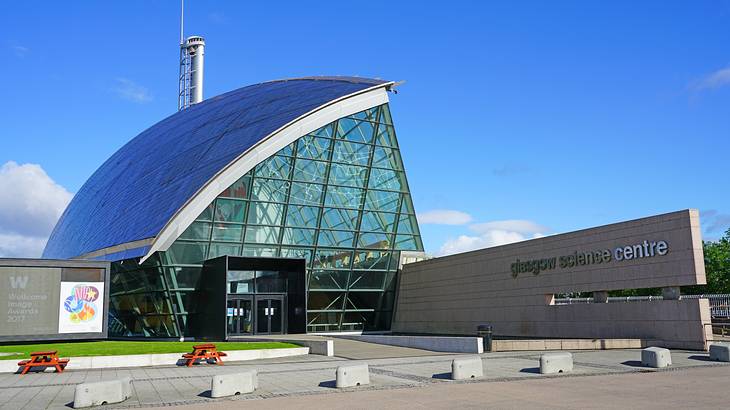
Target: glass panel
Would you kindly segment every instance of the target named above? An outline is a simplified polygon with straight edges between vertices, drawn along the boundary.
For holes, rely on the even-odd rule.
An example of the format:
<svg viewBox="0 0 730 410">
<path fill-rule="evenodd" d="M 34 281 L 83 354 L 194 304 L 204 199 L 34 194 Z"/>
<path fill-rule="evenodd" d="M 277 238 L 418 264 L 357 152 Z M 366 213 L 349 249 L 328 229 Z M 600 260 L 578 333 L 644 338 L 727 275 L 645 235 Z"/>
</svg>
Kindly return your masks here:
<svg viewBox="0 0 730 410">
<path fill-rule="evenodd" d="M 415 214 L 414 208 L 412 203 L 411 196 L 407 194 L 403 194 L 403 201 L 401 207 L 401 211 L 399 211 L 403 214 Z"/>
<path fill-rule="evenodd" d="M 282 243 L 292 245 L 313 245 L 315 237 L 316 230 L 312 229 L 290 228 L 285 228 Z"/>
<path fill-rule="evenodd" d="M 350 291 L 348 294 L 348 302 L 346 309 L 371 309 L 379 310 L 383 295 L 383 292 L 356 292 Z"/>
<path fill-rule="evenodd" d="M 327 171 L 327 163 L 323 162 L 304 159 L 297 159 L 295 165 L 295 172 L 294 170 L 293 180 L 318 183 L 324 183 Z"/>
<path fill-rule="evenodd" d="M 244 218 L 245 208 L 246 202 L 237 200 L 225 199 L 217 199 L 216 204 L 215 221 L 232 222 L 244 223 Z"/>
<path fill-rule="evenodd" d="M 243 256 L 256 257 L 278 257 L 278 248 L 274 247 L 259 246 L 251 245 L 244 245 L 242 253 Z"/>
<path fill-rule="evenodd" d="M 365 211 L 363 214 L 363 218 L 360 230 L 363 231 L 388 232 L 393 232 L 395 229 L 396 214 L 379 212 Z"/>
<path fill-rule="evenodd" d="M 241 245 L 232 244 L 228 243 L 211 243 L 209 251 L 208 258 L 209 259 L 225 255 L 236 256 L 240 255 Z"/>
<path fill-rule="evenodd" d="M 225 190 L 218 196 L 221 197 L 230 198 L 247 199 L 248 197 L 250 182 L 250 173 L 247 174 Z"/>
<path fill-rule="evenodd" d="M 246 228 L 245 243 L 278 243 L 279 232 L 281 228 L 277 227 L 259 226 L 249 226 Z"/>
<path fill-rule="evenodd" d="M 213 229 L 212 240 L 231 241 L 240 242 L 242 237 L 243 227 L 242 225 L 235 225 L 216 223 Z"/>
<path fill-rule="evenodd" d="M 348 231 L 335 231 L 321 230 L 317 242 L 318 246 L 343 247 L 352 247 L 354 238 L 354 232 Z"/>
<path fill-rule="evenodd" d="M 333 161 L 337 162 L 341 162 L 358 165 L 367 165 L 370 157 L 371 146 L 369 145 L 360 144 L 341 140 L 335 140 L 334 143 Z"/>
<path fill-rule="evenodd" d="M 263 161 L 263 162 L 256 166 L 255 171 L 256 177 L 270 178 L 285 179 L 289 179 L 291 167 L 291 158 L 275 155 Z"/>
<path fill-rule="evenodd" d="M 349 269 L 350 267 L 352 256 L 352 251 L 333 249 L 318 249 L 314 261 L 314 268 L 318 268 L 329 269 L 333 268 L 338 269 Z"/>
<path fill-rule="evenodd" d="M 381 123 L 389 124 L 391 125 L 393 124 L 389 106 L 388 104 L 385 104 L 381 106 L 381 114 L 378 121 Z"/>
<path fill-rule="evenodd" d="M 287 283 L 285 274 L 278 271 L 256 271 L 256 293 L 287 293 Z"/>
<path fill-rule="evenodd" d="M 180 236 L 179 238 L 182 239 L 205 240 L 206 241 L 210 239 L 211 228 L 211 224 L 207 222 L 193 222 Z"/>
<path fill-rule="evenodd" d="M 328 228 L 350 230 L 356 230 L 357 226 L 357 221 L 359 212 L 357 210 L 325 208 L 323 212 L 323 215 L 321 223 L 321 228 L 326 229 Z"/>
<path fill-rule="evenodd" d="M 367 172 L 367 168 L 358 166 L 342 164 L 333 164 L 329 179 L 329 184 L 359 187 L 365 187 L 365 180 Z"/>
<path fill-rule="evenodd" d="M 201 268 L 195 267 L 167 267 L 163 269 L 166 271 L 166 277 L 168 284 L 171 289 L 186 288 L 196 288 L 201 275 Z"/>
<path fill-rule="evenodd" d="M 328 160 L 331 147 L 331 139 L 320 138 L 308 135 L 299 139 L 297 143 L 297 157 L 302 158 L 306 158 L 322 160 Z"/>
<path fill-rule="evenodd" d="M 395 133 L 393 127 L 394 126 L 379 124 L 376 139 L 376 144 L 381 145 L 397 148 L 397 143 L 395 137 Z"/>
<path fill-rule="evenodd" d="M 311 133 L 311 135 L 328 138 L 331 138 L 333 135 L 333 123 L 331 123 Z"/>
<path fill-rule="evenodd" d="M 319 205 L 321 202 L 321 198 L 324 187 L 323 185 L 313 184 L 298 182 L 293 182 L 290 199 L 291 204 L 312 205 Z"/>
<path fill-rule="evenodd" d="M 251 196 L 252 200 L 275 202 L 285 202 L 288 192 L 290 182 L 286 181 L 254 178 L 253 186 Z"/>
<path fill-rule="evenodd" d="M 367 121 L 359 121 L 348 117 L 346 118 L 342 118 L 338 120 L 337 135 L 336 137 L 340 139 L 346 139 L 352 141 L 371 143 L 374 131 L 374 124 Z"/>
<path fill-rule="evenodd" d="M 361 120 L 377 121 L 377 116 L 379 109 L 379 107 L 375 107 L 373 108 L 359 112 L 349 116 L 349 117 Z"/>
<path fill-rule="evenodd" d="M 369 179 L 369 187 L 371 188 L 398 191 L 406 191 L 407 189 L 405 181 L 405 174 L 400 171 L 395 171 L 376 168 L 372 168 Z"/>
<path fill-rule="evenodd" d="M 277 151 L 277 155 L 287 156 L 291 157 L 294 156 L 294 148 L 295 142 L 294 142 L 281 149 L 278 153 Z"/>
<path fill-rule="evenodd" d="M 317 219 L 319 211 L 319 208 L 306 206 L 290 205 L 287 210 L 286 225 L 294 227 L 317 228 Z"/>
<path fill-rule="evenodd" d="M 307 330 L 310 332 L 317 332 L 339 330 L 339 326 L 341 319 L 342 313 L 338 312 L 315 312 L 307 314 Z"/>
<path fill-rule="evenodd" d="M 408 215 L 404 214 L 400 216 L 398 227 L 398 234 L 418 234 L 418 229 L 417 220 L 415 215 Z"/>
<path fill-rule="evenodd" d="M 398 170 L 403 170 L 402 160 L 401 160 L 399 151 L 391 148 L 376 146 L 374 149 L 372 166 L 375 167 Z"/>
<path fill-rule="evenodd" d="M 349 286 L 350 290 L 357 289 L 361 289 L 382 290 L 386 272 L 368 271 L 354 271 L 352 274 Z M 374 308 L 374 306 L 366 306 L 369 308 Z"/>
<path fill-rule="evenodd" d="M 345 290 L 347 286 L 349 271 L 314 271 L 310 274 L 309 283 L 309 290 L 316 289 Z"/>
<path fill-rule="evenodd" d="M 364 190 L 357 188 L 343 187 L 327 186 L 327 193 L 325 197 L 325 205 L 328 206 L 342 208 L 359 208 L 361 203 Z"/>
<path fill-rule="evenodd" d="M 313 251 L 313 249 L 307 248 L 293 248 L 281 247 L 281 257 L 285 258 L 289 258 L 304 259 L 307 261 L 307 267 L 311 266 Z"/>
<path fill-rule="evenodd" d="M 308 310 L 343 310 L 344 293 L 338 292 L 331 292 L 327 291 L 325 292 L 320 291 L 309 293 L 308 306 Z"/>
<path fill-rule="evenodd" d="M 171 264 L 201 264 L 206 258 L 208 243 L 188 242 L 184 242 L 176 241 L 166 252 Z"/>
<path fill-rule="evenodd" d="M 370 250 L 366 251 L 356 251 L 354 256 L 353 269 L 388 270 L 388 264 L 390 259 L 391 253 L 387 251 Z"/>
<path fill-rule="evenodd" d="M 270 302 L 269 312 L 270 320 L 270 333 L 282 333 L 283 311 L 283 306 L 282 300 L 278 299 L 272 299 Z"/>
<path fill-rule="evenodd" d="M 388 249 L 392 243 L 392 235 L 380 233 L 361 233 L 359 236 L 358 247 L 362 248 L 383 249 Z"/>
<path fill-rule="evenodd" d="M 227 273 L 228 293 L 231 294 L 254 293 L 255 271 L 243 271 L 229 270 Z"/>
<path fill-rule="evenodd" d="M 374 190 L 368 190 L 365 203 L 365 209 L 393 212 L 397 212 L 400 198 L 400 194 L 395 192 L 378 191 Z"/>
<path fill-rule="evenodd" d="M 256 321 L 256 325 L 257 333 L 269 333 L 269 314 L 268 316 L 269 308 L 269 299 L 263 299 L 261 300 L 257 300 L 256 304 L 257 306 Z"/>
<path fill-rule="evenodd" d="M 399 250 L 412 250 L 417 251 L 422 250 L 422 246 L 420 243 L 419 237 L 415 236 L 407 235 L 397 235 L 396 238 L 395 248 Z"/>
<path fill-rule="evenodd" d="M 249 206 L 248 221 L 249 224 L 260 225 L 281 225 L 284 209 L 284 205 L 280 204 L 261 202 L 251 202 Z"/>
</svg>

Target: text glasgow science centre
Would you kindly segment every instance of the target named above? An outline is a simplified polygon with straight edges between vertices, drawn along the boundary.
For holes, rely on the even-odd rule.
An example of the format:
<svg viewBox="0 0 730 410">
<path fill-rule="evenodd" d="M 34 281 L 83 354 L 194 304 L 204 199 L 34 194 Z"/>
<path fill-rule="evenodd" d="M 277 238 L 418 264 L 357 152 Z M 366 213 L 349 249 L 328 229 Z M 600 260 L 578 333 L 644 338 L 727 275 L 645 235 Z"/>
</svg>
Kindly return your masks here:
<svg viewBox="0 0 730 410">
<path fill-rule="evenodd" d="M 614 260 L 617 261 L 625 261 L 634 259 L 666 255 L 669 251 L 669 247 L 667 241 L 649 241 L 645 240 L 641 243 L 629 246 L 619 246 L 612 250 L 608 249 L 585 252 L 574 252 L 573 254 L 557 257 L 546 258 L 523 261 L 517 260 L 511 264 L 511 270 L 512 276 L 516 278 L 521 273 L 530 273 L 537 275 L 541 272 L 554 269 L 557 266 L 562 269 L 595 264 L 609 263 Z"/>
</svg>

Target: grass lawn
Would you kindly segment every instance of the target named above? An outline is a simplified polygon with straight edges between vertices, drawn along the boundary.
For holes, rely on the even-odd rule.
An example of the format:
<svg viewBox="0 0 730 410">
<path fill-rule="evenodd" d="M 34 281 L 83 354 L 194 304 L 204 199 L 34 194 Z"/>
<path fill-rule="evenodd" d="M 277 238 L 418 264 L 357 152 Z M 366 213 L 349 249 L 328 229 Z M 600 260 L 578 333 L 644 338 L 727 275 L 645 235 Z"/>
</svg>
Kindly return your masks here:
<svg viewBox="0 0 730 410">
<path fill-rule="evenodd" d="M 91 342 L 43 343 L 15 345 L 0 345 L 0 353 L 14 353 L 10 355 L 0 355 L 0 360 L 28 359 L 31 352 L 53 350 L 57 350 L 60 357 L 102 356 L 111 355 L 153 354 L 166 353 L 183 353 L 192 351 L 192 346 L 207 342 L 172 342 L 150 341 L 97 341 Z M 288 348 L 301 347 L 295 344 L 279 342 L 214 342 L 220 351 L 233 350 L 246 350 L 267 349 Z"/>
</svg>

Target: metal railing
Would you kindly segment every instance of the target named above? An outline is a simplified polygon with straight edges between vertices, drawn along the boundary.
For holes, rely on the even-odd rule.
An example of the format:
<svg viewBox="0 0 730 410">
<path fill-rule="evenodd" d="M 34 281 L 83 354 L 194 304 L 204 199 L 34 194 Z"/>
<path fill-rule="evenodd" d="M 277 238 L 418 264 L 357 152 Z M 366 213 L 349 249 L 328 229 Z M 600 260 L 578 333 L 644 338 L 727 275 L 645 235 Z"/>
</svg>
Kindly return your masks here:
<svg viewBox="0 0 730 410">
<path fill-rule="evenodd" d="M 710 303 L 711 315 L 714 318 L 719 318 L 730 319 L 730 294 L 703 294 L 699 295 L 681 295 L 679 299 L 708 299 Z M 664 300 L 662 296 L 630 296 L 626 297 L 609 297 L 607 302 L 611 303 Z M 555 305 L 583 304 L 588 303 L 593 303 L 593 297 L 586 298 L 555 298 Z"/>
</svg>

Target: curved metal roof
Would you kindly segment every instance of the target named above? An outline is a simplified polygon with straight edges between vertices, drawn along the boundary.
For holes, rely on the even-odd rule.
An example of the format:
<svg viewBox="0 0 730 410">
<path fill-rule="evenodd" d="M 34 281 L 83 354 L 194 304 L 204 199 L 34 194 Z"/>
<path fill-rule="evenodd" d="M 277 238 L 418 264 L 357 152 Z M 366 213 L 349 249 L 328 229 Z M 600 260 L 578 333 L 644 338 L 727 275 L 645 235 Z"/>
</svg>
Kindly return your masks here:
<svg viewBox="0 0 730 410">
<path fill-rule="evenodd" d="M 43 258 L 73 258 L 102 249 L 155 237 L 180 207 L 220 170 L 262 139 L 284 125 L 334 100 L 377 86 L 385 85 L 386 81 L 351 77 L 310 77 L 298 79 L 281 80 L 253 85 L 211 98 L 166 118 L 138 135 L 109 158 L 88 180 L 76 194 L 53 230 L 43 253 Z M 141 256 L 148 250 L 147 247 L 119 252 L 116 259 Z"/>
</svg>

